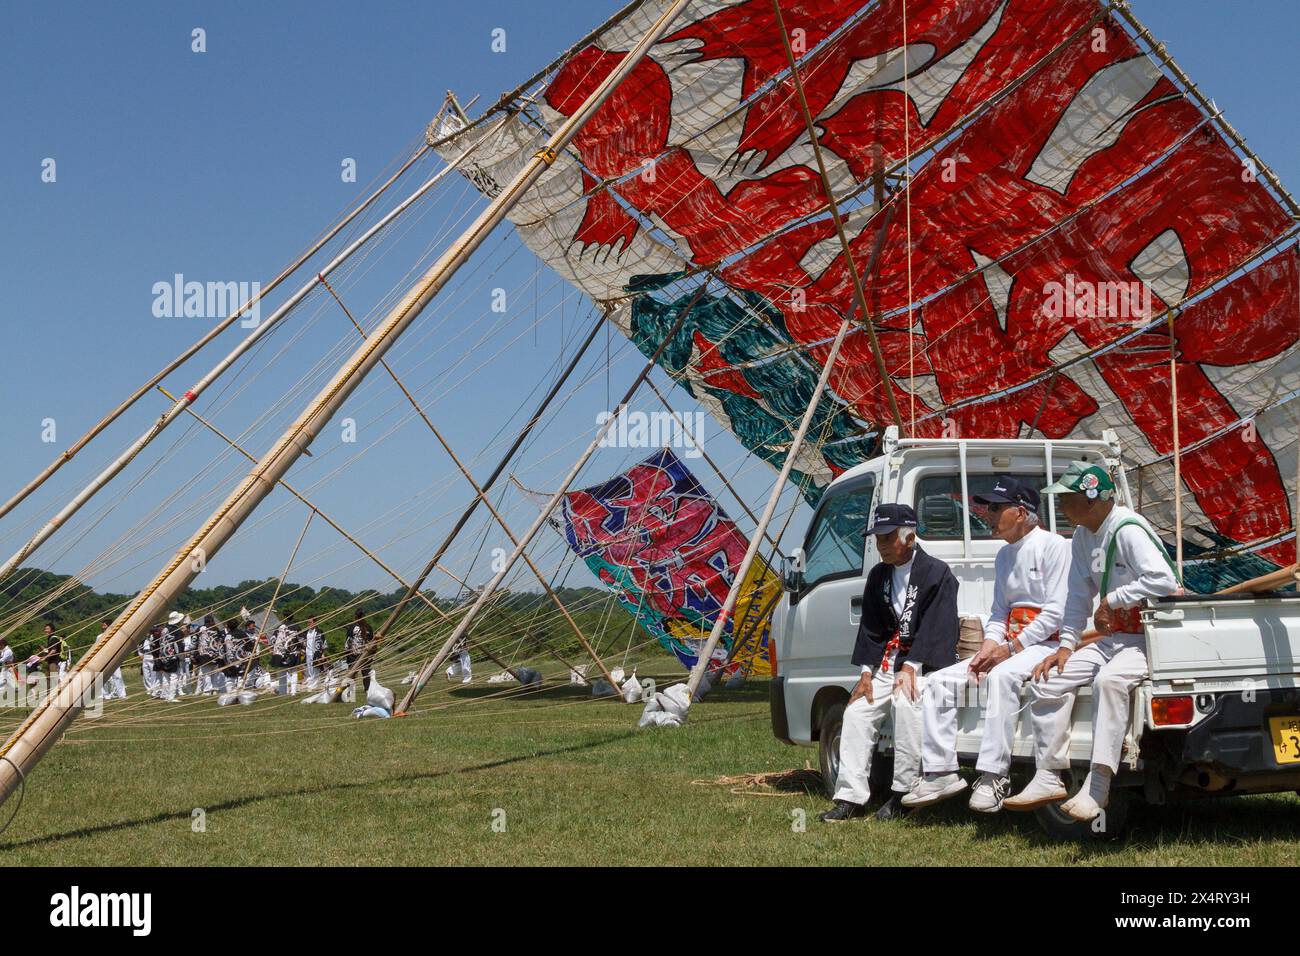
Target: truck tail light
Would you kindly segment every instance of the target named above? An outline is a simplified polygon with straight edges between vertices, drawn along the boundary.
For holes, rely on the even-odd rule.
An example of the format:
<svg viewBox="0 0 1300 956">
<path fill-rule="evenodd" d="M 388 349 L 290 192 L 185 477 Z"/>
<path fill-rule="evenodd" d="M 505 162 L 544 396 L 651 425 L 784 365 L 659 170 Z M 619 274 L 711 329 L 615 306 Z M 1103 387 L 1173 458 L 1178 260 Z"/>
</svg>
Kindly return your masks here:
<svg viewBox="0 0 1300 956">
<path fill-rule="evenodd" d="M 1151 704 L 1152 723 L 1157 726 L 1177 725 L 1190 723 L 1194 715 L 1194 702 L 1192 696 L 1153 697 Z"/>
<path fill-rule="evenodd" d="M 778 676 L 778 664 L 776 642 L 775 638 L 769 633 L 767 645 L 767 653 L 770 671 L 770 675 L 773 679 Z"/>
</svg>

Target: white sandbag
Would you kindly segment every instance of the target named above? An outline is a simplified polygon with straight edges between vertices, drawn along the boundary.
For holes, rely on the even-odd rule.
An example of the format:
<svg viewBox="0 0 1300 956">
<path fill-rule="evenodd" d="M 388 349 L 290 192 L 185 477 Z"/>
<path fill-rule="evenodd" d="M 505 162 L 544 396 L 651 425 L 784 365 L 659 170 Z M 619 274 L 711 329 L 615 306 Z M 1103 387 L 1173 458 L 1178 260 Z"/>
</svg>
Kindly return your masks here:
<svg viewBox="0 0 1300 956">
<path fill-rule="evenodd" d="M 329 688 L 303 699 L 300 703 L 307 704 L 329 704 L 335 702 L 338 692 L 336 688 Z"/>
<path fill-rule="evenodd" d="M 344 703 L 355 703 L 356 699 L 356 682 L 353 678 L 343 683 L 340 698 Z"/>
<path fill-rule="evenodd" d="M 622 685 L 622 696 L 626 703 L 635 703 L 641 701 L 643 694 L 643 689 L 634 672 L 632 676 Z"/>
<path fill-rule="evenodd" d="M 661 710 L 685 719 L 690 707 L 690 700 L 688 694 L 687 684 L 681 683 L 670 686 L 666 691 L 656 694 L 656 700 Z"/>
<path fill-rule="evenodd" d="M 246 706 L 251 705 L 256 701 L 257 697 L 255 692 L 249 690 L 245 690 L 238 693 L 238 699 L 240 704 Z"/>
<path fill-rule="evenodd" d="M 366 698 L 366 704 L 371 707 L 385 709 L 391 713 L 395 703 L 395 695 L 393 691 L 381 685 L 378 680 L 375 670 L 371 669 L 369 673 L 370 682 Z"/>
<path fill-rule="evenodd" d="M 355 708 L 351 716 L 357 719 L 370 717 L 375 718 L 391 718 L 392 715 L 390 709 L 371 705 Z"/>
<path fill-rule="evenodd" d="M 625 673 L 622 667 L 616 667 L 609 673 L 615 683 L 620 685 L 624 682 Z"/>
<path fill-rule="evenodd" d="M 643 728 L 647 726 L 656 726 L 679 727 L 684 723 L 684 718 L 677 715 L 668 713 L 661 711 L 644 713 L 638 725 Z"/>
<path fill-rule="evenodd" d="M 571 668 L 569 674 L 569 682 L 576 685 L 585 686 L 588 682 L 586 676 L 587 669 L 589 665 L 584 664 Z"/>
<path fill-rule="evenodd" d="M 488 678 L 488 683 L 495 684 L 513 682 L 516 680 L 515 675 L 507 670 Z"/>
<path fill-rule="evenodd" d="M 218 706 L 228 706 L 238 703 L 238 694 L 234 693 L 227 693 L 219 696 L 217 700 Z"/>
<path fill-rule="evenodd" d="M 409 685 L 416 679 L 417 672 L 412 669 L 400 682 L 401 685 Z"/>
</svg>

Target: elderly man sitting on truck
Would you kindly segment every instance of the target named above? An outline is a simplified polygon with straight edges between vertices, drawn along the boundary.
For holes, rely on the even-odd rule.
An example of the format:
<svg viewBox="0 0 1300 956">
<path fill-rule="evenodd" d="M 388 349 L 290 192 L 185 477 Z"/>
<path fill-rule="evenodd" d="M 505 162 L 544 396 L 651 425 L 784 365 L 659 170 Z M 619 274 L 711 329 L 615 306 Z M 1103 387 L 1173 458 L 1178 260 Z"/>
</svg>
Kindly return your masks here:
<svg viewBox="0 0 1300 956">
<path fill-rule="evenodd" d="M 993 600 L 982 647 L 976 655 L 927 677 L 923 706 L 923 783 L 902 798 L 903 806 L 920 807 L 960 794 L 968 785 L 957 773 L 957 710 L 963 694 L 986 676 L 986 697 L 983 732 L 976 769 L 981 773 L 968 804 L 974 811 L 998 813 L 1009 790 L 1009 774 L 1015 729 L 1021 711 L 1020 690 L 1040 662 L 1057 652 L 1058 629 L 1064 615 L 1071 548 L 1068 540 L 1041 527 L 1039 520 L 1040 495 L 1034 487 L 1012 476 L 998 476 L 991 491 L 974 499 L 986 508 L 990 528 L 1007 543 L 996 554 Z"/>
<path fill-rule="evenodd" d="M 1091 682 L 1093 689 L 1093 741 L 1090 770 L 1079 792 L 1061 806 L 1068 815 L 1085 823 L 1096 818 L 1107 806 L 1112 778 L 1117 770 L 1130 713 L 1132 691 L 1148 673 L 1144 634 L 1138 610 L 1145 599 L 1173 595 L 1180 586 L 1167 553 L 1148 523 L 1135 512 L 1114 502 L 1115 484 L 1104 468 L 1075 460 L 1057 482 L 1042 490 L 1044 494 L 1061 494 L 1061 508 L 1075 526 L 1066 605 L 1057 654 L 1043 661 L 1035 673 L 1030 711 L 1035 740 L 1036 775 L 1025 789 L 1003 803 L 1008 810 L 1029 810 L 1068 797 L 1059 772 L 1069 767 L 1068 749 L 1071 714 L 1077 689 Z M 1101 599 L 1092 621 L 1101 639 L 1078 649 L 1096 595 Z"/>
<path fill-rule="evenodd" d="M 959 625 L 956 602 L 958 583 L 947 565 L 919 548 L 916 537 L 917 517 L 911 506 L 881 503 L 866 534 L 874 535 L 881 561 L 868 573 L 852 663 L 861 667 L 861 675 L 844 712 L 839 751 L 840 764 L 832 808 L 819 816 L 823 822 L 840 822 L 863 814 L 870 797 L 869 777 L 880 727 L 892 711 L 894 739 L 893 794 L 875 816 L 882 820 L 907 813 L 899 798 L 916 784 L 920 772 L 921 720 L 920 696 L 924 683 L 924 674 L 955 663 Z"/>
</svg>

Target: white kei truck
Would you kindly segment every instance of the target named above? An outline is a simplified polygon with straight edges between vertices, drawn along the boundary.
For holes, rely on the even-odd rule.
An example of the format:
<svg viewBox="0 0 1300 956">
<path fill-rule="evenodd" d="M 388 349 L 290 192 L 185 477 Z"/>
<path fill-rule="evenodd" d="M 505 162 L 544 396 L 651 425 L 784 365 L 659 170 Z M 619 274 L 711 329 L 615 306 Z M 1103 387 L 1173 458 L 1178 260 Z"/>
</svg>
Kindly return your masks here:
<svg viewBox="0 0 1300 956">
<path fill-rule="evenodd" d="M 775 737 L 790 744 L 818 745 L 820 772 L 829 793 L 835 785 L 842 714 L 859 673 L 850 660 L 859 621 L 866 574 L 880 558 L 866 530 L 879 503 L 905 503 L 916 509 L 921 546 L 950 565 L 957 579 L 965 656 L 978 647 L 975 619 L 985 622 L 992 602 L 994 556 L 1001 546 L 970 501 L 991 488 L 996 474 L 1010 474 L 1046 485 L 1056 480 L 1074 458 L 1105 465 L 1116 478 L 1119 503 L 1132 506 L 1117 437 L 1108 430 L 1101 440 L 901 439 L 889 428 L 880 455 L 845 472 L 829 484 L 818 503 L 802 547 L 791 552 L 783 570 L 784 593 L 773 613 L 770 649 L 775 672 L 770 685 L 771 723 Z M 1122 763 L 1105 820 L 1104 836 L 1122 833 L 1129 799 L 1139 798 L 1153 804 L 1190 798 L 1300 790 L 1300 594 L 1273 592 L 1210 597 L 1191 593 L 1148 603 L 1141 612 L 1151 673 L 1136 689 Z M 1073 711 L 1068 786 L 1074 793 L 1087 770 L 1092 745 L 1090 688 L 1079 691 Z M 960 765 L 974 766 L 983 727 L 978 695 L 968 695 L 958 712 Z M 1035 812 L 1042 828 L 1056 838 L 1096 838 L 1099 827 L 1078 823 L 1052 804 Z M 1017 720 L 1012 777 L 1032 770 L 1032 734 L 1026 705 Z M 892 771 L 892 733 L 886 724 L 873 765 L 872 791 L 887 792 Z M 1054 496 L 1044 496 L 1043 526 L 1068 536 L 1070 530 Z"/>
</svg>

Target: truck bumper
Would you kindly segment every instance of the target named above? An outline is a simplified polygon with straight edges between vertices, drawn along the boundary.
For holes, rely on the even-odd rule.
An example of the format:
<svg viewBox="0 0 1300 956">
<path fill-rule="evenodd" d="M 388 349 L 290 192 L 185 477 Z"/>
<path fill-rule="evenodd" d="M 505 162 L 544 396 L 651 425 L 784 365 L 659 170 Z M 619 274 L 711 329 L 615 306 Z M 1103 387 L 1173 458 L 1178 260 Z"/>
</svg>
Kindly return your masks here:
<svg viewBox="0 0 1300 956">
<path fill-rule="evenodd" d="M 779 676 L 770 680 L 769 684 L 771 724 L 773 733 L 776 738 L 787 744 L 793 744 L 789 731 L 785 695 L 785 678 Z"/>
<path fill-rule="evenodd" d="M 1182 750 L 1182 760 L 1185 766 L 1198 767 L 1226 778 L 1223 783 L 1233 789 L 1250 790 L 1259 785 L 1272 789 L 1300 787 L 1300 763 L 1282 763 L 1276 760 L 1268 718 L 1300 714 L 1300 691 L 1294 688 L 1270 689 L 1260 688 L 1249 701 L 1241 694 L 1226 694 L 1218 696 L 1209 715 L 1187 731 Z"/>
</svg>

